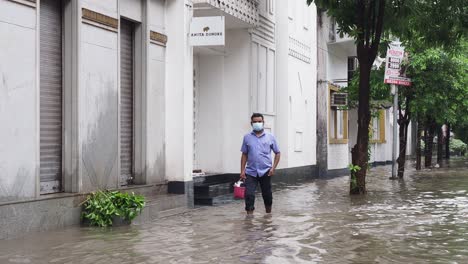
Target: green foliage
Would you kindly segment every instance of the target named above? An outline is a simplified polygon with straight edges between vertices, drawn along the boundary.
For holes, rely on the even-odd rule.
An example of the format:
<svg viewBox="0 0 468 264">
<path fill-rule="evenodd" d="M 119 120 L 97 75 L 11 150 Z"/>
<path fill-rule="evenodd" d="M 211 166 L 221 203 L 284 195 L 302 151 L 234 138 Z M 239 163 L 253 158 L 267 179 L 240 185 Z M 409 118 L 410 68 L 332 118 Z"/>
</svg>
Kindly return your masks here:
<svg viewBox="0 0 468 264">
<path fill-rule="evenodd" d="M 130 194 L 117 191 L 97 191 L 87 196 L 87 198 L 83 203 L 82 219 L 88 220 L 91 226 L 97 226 L 101 227 L 112 226 L 114 217 L 121 217 L 126 220 L 131 222 L 141 211 L 145 204 L 144 197 L 140 195 Z"/>
<path fill-rule="evenodd" d="M 353 188 L 353 189 L 357 187 L 357 184 L 356 173 L 360 171 L 361 169 L 361 167 L 357 165 L 349 164 L 348 168 L 349 168 L 351 175 L 351 188 Z"/>
<path fill-rule="evenodd" d="M 314 3 L 320 10 L 326 10 L 328 16 L 333 17 L 338 26 L 338 31 L 341 36 L 346 34 L 353 38 L 358 42 L 363 42 L 367 47 L 376 40 L 377 45 L 380 40 L 374 38 L 376 31 L 382 30 L 384 33 L 388 27 L 395 27 L 410 14 L 409 6 L 405 3 L 409 1 L 398 1 L 383 0 L 367 1 L 345 0 L 307 0 L 308 4 Z M 379 29 L 379 18 L 385 18 L 385 21 Z"/>
<path fill-rule="evenodd" d="M 457 138 L 464 142 L 468 142 L 468 123 L 461 122 L 457 122 L 459 123 L 453 124 L 452 123 L 453 131 L 455 134 L 456 138 Z"/>
<path fill-rule="evenodd" d="M 462 113 L 468 109 L 468 86 L 467 77 L 468 61 L 466 57 L 466 53 L 454 56 L 441 49 L 431 49 L 433 48 L 414 54 L 411 59 L 410 66 L 408 70 L 408 75 L 412 78 L 413 84 L 411 88 L 406 88 L 408 93 L 413 93 L 413 99 L 410 105 L 412 112 L 422 117 L 427 116 L 433 117 L 437 123 L 441 124 L 447 122 L 454 124 L 458 122 L 466 122 L 468 117 Z"/>
<path fill-rule="evenodd" d="M 404 44 L 404 46 L 409 46 L 407 42 L 413 42 L 417 40 L 418 46 L 423 48 L 432 47 L 457 48 L 460 39 L 467 35 L 468 23 L 468 6 L 465 0 L 444 0 L 422 1 L 388 0 L 361 1 L 353 0 L 307 0 L 308 4 L 314 3 L 319 9 L 327 12 L 327 15 L 334 18 L 338 26 L 338 31 L 341 35 L 346 34 L 354 38 L 357 42 L 372 41 L 372 36 L 378 28 L 379 7 L 383 6 L 383 16 L 384 20 L 382 25 L 383 35 L 383 40 L 388 39 L 392 36 L 398 37 Z"/>
<path fill-rule="evenodd" d="M 384 84 L 384 74 L 385 70 L 383 66 L 378 69 L 375 68 L 371 70 L 370 77 L 370 106 L 373 113 L 379 111 L 374 111 L 386 106 L 391 105 L 392 101 L 392 97 L 390 93 L 390 87 L 388 84 Z M 350 108 L 354 108 L 358 106 L 359 80 L 359 67 L 348 85 L 348 86 L 342 89 L 344 92 L 348 93 L 348 105 Z"/>
<path fill-rule="evenodd" d="M 451 139 L 449 144 L 449 148 L 451 152 L 463 154 L 467 152 L 467 144 L 462 141 L 458 139 Z"/>
<path fill-rule="evenodd" d="M 361 167 L 357 165 L 349 164 L 348 169 L 349 167 L 350 172 L 353 174 L 361 170 Z"/>
<path fill-rule="evenodd" d="M 405 18 L 401 26 L 392 27 L 392 34 L 397 36 L 403 41 L 403 45 L 407 47 L 410 46 L 418 50 L 424 50 L 431 47 L 440 47 L 446 50 L 457 51 L 459 48 L 460 40 L 466 37 L 468 25 L 468 6 L 465 0 L 435 0 L 431 1 L 406 1 L 406 5 L 409 7 L 410 15 Z"/>
</svg>

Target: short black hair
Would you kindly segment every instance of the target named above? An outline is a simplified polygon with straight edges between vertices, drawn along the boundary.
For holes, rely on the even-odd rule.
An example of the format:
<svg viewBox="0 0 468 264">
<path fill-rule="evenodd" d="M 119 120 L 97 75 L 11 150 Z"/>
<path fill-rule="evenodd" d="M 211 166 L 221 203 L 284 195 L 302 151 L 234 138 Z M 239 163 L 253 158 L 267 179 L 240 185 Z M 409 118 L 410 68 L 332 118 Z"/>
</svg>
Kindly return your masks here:
<svg viewBox="0 0 468 264">
<path fill-rule="evenodd" d="M 253 118 L 257 117 L 261 117 L 263 122 L 264 120 L 264 116 L 262 114 L 258 113 L 253 113 L 251 117 L 251 121 L 253 121 Z"/>
</svg>

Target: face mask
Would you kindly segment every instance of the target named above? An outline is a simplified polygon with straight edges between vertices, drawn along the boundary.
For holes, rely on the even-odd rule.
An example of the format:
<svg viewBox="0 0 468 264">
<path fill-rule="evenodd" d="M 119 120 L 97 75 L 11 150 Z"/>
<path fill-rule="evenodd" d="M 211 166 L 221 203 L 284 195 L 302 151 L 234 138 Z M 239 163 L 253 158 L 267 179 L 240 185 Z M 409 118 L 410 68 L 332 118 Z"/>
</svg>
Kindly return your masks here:
<svg viewBox="0 0 468 264">
<path fill-rule="evenodd" d="M 258 132 L 263 130 L 263 123 L 252 123 L 253 130 Z"/>
</svg>

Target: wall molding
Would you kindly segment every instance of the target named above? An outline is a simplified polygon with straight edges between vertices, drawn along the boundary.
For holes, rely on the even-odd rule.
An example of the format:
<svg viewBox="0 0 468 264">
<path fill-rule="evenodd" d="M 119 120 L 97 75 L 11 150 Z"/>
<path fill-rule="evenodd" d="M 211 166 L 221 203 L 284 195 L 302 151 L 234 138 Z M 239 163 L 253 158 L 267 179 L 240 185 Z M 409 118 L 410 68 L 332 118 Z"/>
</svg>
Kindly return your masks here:
<svg viewBox="0 0 468 264">
<path fill-rule="evenodd" d="M 83 22 L 87 22 L 90 24 L 98 26 L 103 25 L 107 29 L 111 29 L 116 30 L 118 29 L 119 21 L 118 19 L 99 13 L 85 8 L 82 8 L 82 14 Z"/>
<path fill-rule="evenodd" d="M 8 0 L 8 1 L 16 3 L 30 7 L 36 8 L 37 7 L 37 3 L 36 0 Z"/>
<path fill-rule="evenodd" d="M 153 43 L 158 44 L 165 46 L 168 40 L 168 39 L 167 35 L 154 31 L 150 31 L 150 38 L 151 42 L 155 42 Z"/>
</svg>

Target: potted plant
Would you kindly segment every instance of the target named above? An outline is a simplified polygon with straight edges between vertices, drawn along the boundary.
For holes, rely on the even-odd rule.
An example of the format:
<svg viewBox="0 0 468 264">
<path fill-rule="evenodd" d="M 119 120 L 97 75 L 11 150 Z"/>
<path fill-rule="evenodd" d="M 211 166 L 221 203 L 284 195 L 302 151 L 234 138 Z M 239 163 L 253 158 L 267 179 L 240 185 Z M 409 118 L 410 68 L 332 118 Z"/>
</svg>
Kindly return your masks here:
<svg viewBox="0 0 468 264">
<path fill-rule="evenodd" d="M 143 196 L 117 191 L 112 191 L 100 190 L 89 194 L 83 204 L 83 211 L 81 215 L 83 222 L 92 226 L 97 226 L 102 227 L 126 224 L 130 224 L 133 219 L 139 214 L 140 214 L 145 204 L 145 200 Z"/>
</svg>

